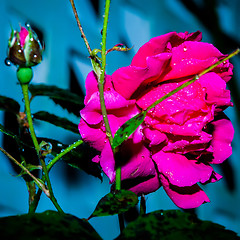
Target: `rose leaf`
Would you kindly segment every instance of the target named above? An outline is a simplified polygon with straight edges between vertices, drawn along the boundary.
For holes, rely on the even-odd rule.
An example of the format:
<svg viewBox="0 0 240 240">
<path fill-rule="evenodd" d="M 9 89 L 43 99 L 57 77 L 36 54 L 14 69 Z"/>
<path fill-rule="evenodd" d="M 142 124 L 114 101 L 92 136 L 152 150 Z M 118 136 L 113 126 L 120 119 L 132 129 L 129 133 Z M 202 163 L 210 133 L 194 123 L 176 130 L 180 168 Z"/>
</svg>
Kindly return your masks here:
<svg viewBox="0 0 240 240">
<path fill-rule="evenodd" d="M 96 207 L 94 211 L 88 219 L 99 216 L 107 216 L 122 213 L 127 211 L 138 203 L 138 198 L 136 194 L 130 191 L 126 190 L 119 190 L 112 193 L 109 193 L 102 198 L 101 198 Z"/>
<path fill-rule="evenodd" d="M 36 84 L 32 85 L 33 84 L 29 85 L 29 90 L 32 94 L 32 98 L 36 96 L 46 96 L 48 97 L 63 108 L 68 110 L 69 113 L 73 113 L 75 115 L 79 117 L 79 111 L 84 107 L 83 98 L 76 94 L 66 89 L 62 89 L 55 86 L 49 86 L 42 84 Z"/>
<path fill-rule="evenodd" d="M 100 240 L 101 238 L 89 222 L 83 219 L 80 219 L 70 214 L 59 213 L 54 211 L 49 210 L 42 213 L 26 214 L 6 217 L 0 218 L 0 239 L 26 239 L 24 240 L 37 239 L 53 240 L 62 239 L 69 240 L 76 239 L 85 239 Z"/>
<path fill-rule="evenodd" d="M 132 118 L 130 119 L 121 126 L 117 131 L 114 136 L 113 143 L 112 142 L 112 147 L 115 148 L 122 144 L 125 140 L 127 140 L 132 133 L 137 129 L 144 120 L 145 116 L 146 118 L 146 111 L 143 111 Z"/>
<path fill-rule="evenodd" d="M 226 229 L 222 226 L 209 221 L 203 221 L 198 219 L 195 215 L 177 210 L 159 210 L 151 213 L 139 216 L 136 220 L 130 223 L 116 239 L 117 240 L 150 239 L 149 240 L 155 239 L 168 240 L 182 239 L 187 240 L 195 239 L 197 240 L 208 239 L 217 239 L 221 240 L 230 239 L 240 239 L 235 232 Z"/>
<path fill-rule="evenodd" d="M 59 117 L 53 114 L 51 114 L 45 111 L 40 111 L 34 114 L 33 115 L 34 119 L 36 119 L 40 120 L 45 121 L 54 125 L 65 129 L 73 132 L 79 134 L 78 126 L 70 121 L 68 119 Z"/>
<path fill-rule="evenodd" d="M 14 100 L 14 99 L 3 96 L 0 96 L 0 110 L 1 110 L 13 113 L 14 114 L 18 114 L 20 109 L 20 107 L 19 103 Z"/>
</svg>

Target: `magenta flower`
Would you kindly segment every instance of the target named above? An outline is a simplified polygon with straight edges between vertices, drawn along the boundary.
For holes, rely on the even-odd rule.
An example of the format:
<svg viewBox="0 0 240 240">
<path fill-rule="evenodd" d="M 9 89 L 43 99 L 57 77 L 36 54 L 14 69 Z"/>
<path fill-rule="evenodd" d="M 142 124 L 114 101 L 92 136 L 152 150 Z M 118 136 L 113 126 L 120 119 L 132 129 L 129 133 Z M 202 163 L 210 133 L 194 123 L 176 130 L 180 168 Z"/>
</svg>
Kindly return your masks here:
<svg viewBox="0 0 240 240">
<path fill-rule="evenodd" d="M 231 123 L 222 111 L 231 105 L 229 90 L 226 90 L 226 82 L 231 79 L 233 65 L 226 61 L 201 77 L 197 81 L 168 98 L 149 111 L 144 121 L 132 135 L 122 144 L 116 162 L 122 166 L 122 181 L 123 187 L 132 191 L 139 195 L 153 192 L 162 186 L 168 195 L 176 205 L 182 208 L 193 208 L 210 201 L 198 184 L 205 184 L 219 180 L 221 176 L 215 172 L 210 164 L 220 164 L 232 154 L 231 144 L 234 130 Z M 208 67 L 220 60 L 225 56 L 211 44 L 201 42 L 201 33 L 197 32 L 189 34 L 172 32 L 152 39 L 140 48 L 134 57 L 130 66 L 119 69 L 110 76 L 106 76 L 105 90 L 104 95 L 111 129 L 114 134 L 122 124 L 149 106 L 154 102 Z M 96 75 L 91 71 L 86 80 L 86 88 L 85 107 L 81 112 L 82 119 L 79 124 L 79 130 L 83 139 L 101 153 L 92 160 L 99 163 L 112 184 L 115 180 L 115 163 L 109 142 L 106 136 L 100 105 Z"/>
</svg>

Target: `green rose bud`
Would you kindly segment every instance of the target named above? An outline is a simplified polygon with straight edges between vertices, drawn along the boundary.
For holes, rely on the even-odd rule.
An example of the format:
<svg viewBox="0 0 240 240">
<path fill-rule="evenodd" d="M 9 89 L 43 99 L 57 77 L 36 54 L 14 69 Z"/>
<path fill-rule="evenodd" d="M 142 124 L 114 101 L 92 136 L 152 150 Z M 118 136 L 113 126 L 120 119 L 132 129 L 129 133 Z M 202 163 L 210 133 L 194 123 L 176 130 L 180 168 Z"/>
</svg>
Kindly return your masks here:
<svg viewBox="0 0 240 240">
<path fill-rule="evenodd" d="M 20 67 L 31 67 L 36 65 L 40 63 L 42 59 L 42 53 L 43 49 L 39 40 L 36 34 L 31 28 L 28 24 L 27 30 L 25 27 L 21 27 L 21 30 L 18 32 L 14 30 L 12 30 L 11 35 L 9 39 L 8 46 L 8 58 L 14 65 L 18 65 Z"/>
</svg>

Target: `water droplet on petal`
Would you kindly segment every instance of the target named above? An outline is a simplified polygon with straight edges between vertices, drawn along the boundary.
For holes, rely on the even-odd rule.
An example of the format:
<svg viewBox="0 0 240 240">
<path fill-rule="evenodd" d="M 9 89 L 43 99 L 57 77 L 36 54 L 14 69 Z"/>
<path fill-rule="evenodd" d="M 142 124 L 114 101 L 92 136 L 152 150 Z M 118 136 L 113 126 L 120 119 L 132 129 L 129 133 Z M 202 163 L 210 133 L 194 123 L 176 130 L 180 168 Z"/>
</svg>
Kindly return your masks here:
<svg viewBox="0 0 240 240">
<path fill-rule="evenodd" d="M 186 52 L 187 50 L 186 46 L 185 48 L 184 46 L 183 51 Z"/>
</svg>

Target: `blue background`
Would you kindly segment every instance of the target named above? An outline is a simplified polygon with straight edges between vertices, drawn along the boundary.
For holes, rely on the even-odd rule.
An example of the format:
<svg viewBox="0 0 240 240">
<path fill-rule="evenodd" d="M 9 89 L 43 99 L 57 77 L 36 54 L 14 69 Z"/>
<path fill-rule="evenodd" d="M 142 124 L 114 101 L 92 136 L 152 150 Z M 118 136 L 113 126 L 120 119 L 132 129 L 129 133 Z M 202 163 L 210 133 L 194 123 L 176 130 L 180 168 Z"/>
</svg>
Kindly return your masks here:
<svg viewBox="0 0 240 240">
<path fill-rule="evenodd" d="M 164 34 L 170 31 L 185 32 L 191 32 L 199 30 L 203 32 L 203 41 L 218 45 L 221 51 L 226 54 L 234 50 L 240 41 L 239 16 L 240 1 L 236 0 L 194 1 L 166 0 L 114 0 L 111 4 L 108 30 L 107 47 L 111 47 L 118 43 L 126 43 L 129 47 L 133 46 L 132 50 L 126 53 L 111 52 L 107 57 L 107 73 L 110 74 L 115 70 L 120 67 L 129 65 L 133 56 L 140 47 L 152 37 Z M 30 23 L 42 32 L 46 48 L 44 54 L 44 61 L 38 66 L 34 68 L 34 76 L 33 83 L 43 83 L 64 88 L 70 88 L 70 77 L 74 74 L 84 93 L 84 80 L 91 68 L 86 49 L 77 26 L 69 1 L 63 0 L 43 0 L 39 1 L 25 0 L 1 0 L 0 5 L 0 95 L 11 97 L 22 103 L 21 87 L 17 84 L 15 66 L 8 67 L 4 64 L 11 27 L 19 29 L 19 24 Z M 195 210 L 201 219 L 215 221 L 240 234 L 240 185 L 240 175 L 239 120 L 237 116 L 239 103 L 235 101 L 235 107 L 230 108 L 225 111 L 234 124 L 235 132 L 233 144 L 233 153 L 230 159 L 230 169 L 225 171 L 229 175 L 220 181 L 203 187 L 212 202 L 204 205 Z M 109 192 L 110 186 L 106 177 L 102 184 L 97 178 L 67 168 L 65 164 L 58 163 L 50 174 L 55 195 L 64 211 L 85 219 L 91 214 L 100 198 Z M 0 216 L 5 216 L 26 213 L 28 209 L 28 194 L 24 181 L 20 178 L 14 177 L 15 173 L 8 159 L 0 152 Z M 104 1 L 77 0 L 76 5 L 84 30 L 92 48 L 100 48 L 103 9 Z M 54 138 L 64 143 L 69 144 L 79 139 L 79 135 L 71 133 L 46 123 L 36 123 L 36 132 L 38 136 Z M 104 239 L 112 239 L 118 235 L 118 217 L 95 218 L 89 221 Z M 42 97 L 31 102 L 32 112 L 44 110 L 62 117 L 70 118 L 73 122 L 78 123 L 80 118 L 77 118 L 53 103 L 49 102 L 47 98 Z M 161 189 L 154 193 L 147 195 L 147 212 L 159 209 L 173 209 L 177 208 L 166 195 L 164 191 Z M 240 91 L 240 65 L 239 56 L 231 60 L 234 64 L 234 79 L 235 99 Z M 37 210 L 39 212 L 54 208 L 48 198 L 43 195 Z M 197 14 L 193 14 L 182 2 L 190 2 L 198 7 Z M 207 15 L 211 5 L 215 3 L 214 14 Z M 199 9 L 207 4 L 211 4 L 204 10 L 205 18 Z M 4 122 L 4 113 L 0 111 L 0 123 Z M 216 166 L 216 170 L 223 175 L 223 169 Z M 3 138 L 0 134 L 0 146 L 3 146 Z M 221 43 L 224 39 L 228 39 L 225 43 Z"/>
</svg>

